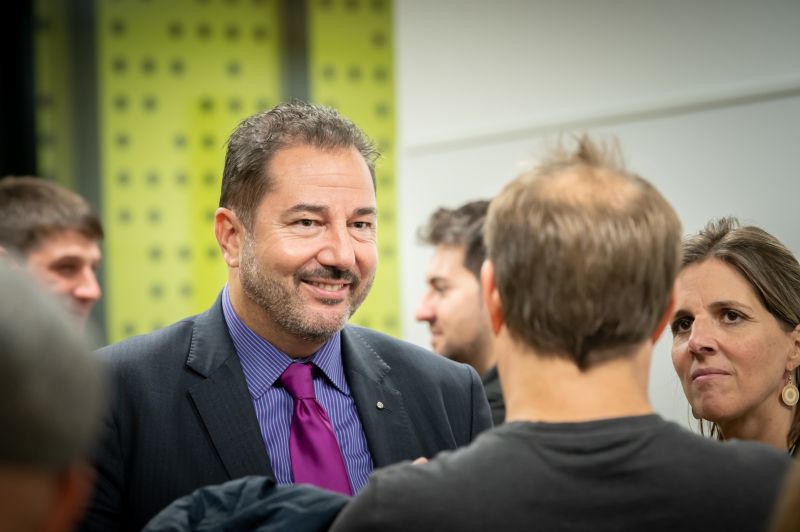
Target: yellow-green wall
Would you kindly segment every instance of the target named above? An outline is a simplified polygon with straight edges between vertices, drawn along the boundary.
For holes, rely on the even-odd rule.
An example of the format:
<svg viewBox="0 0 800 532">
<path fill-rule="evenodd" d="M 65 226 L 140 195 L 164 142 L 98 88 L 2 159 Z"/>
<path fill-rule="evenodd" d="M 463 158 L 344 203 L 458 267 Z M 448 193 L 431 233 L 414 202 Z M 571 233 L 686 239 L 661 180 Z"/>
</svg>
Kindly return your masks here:
<svg viewBox="0 0 800 532">
<path fill-rule="evenodd" d="M 153 330 L 209 307 L 225 281 L 227 272 L 213 235 L 213 214 L 218 201 L 226 138 L 241 119 L 285 100 L 286 3 L 276 0 L 175 0 L 149 1 L 97 0 L 95 9 L 98 142 L 96 147 L 101 213 L 106 232 L 104 252 L 106 331 L 109 342 Z M 400 331 L 396 239 L 394 169 L 395 126 L 391 7 L 390 0 L 307 0 L 304 6 L 308 70 L 308 92 L 310 101 L 331 105 L 362 127 L 376 142 L 383 155 L 377 166 L 380 270 L 371 294 L 352 321 L 397 335 Z M 40 106 L 37 122 L 40 134 L 39 167 L 63 170 L 47 174 L 74 188 L 74 147 L 69 147 L 67 131 L 81 122 L 71 105 L 67 52 L 70 40 L 64 0 L 38 0 L 37 11 L 61 22 L 37 33 L 37 92 L 51 95 L 50 106 Z M 63 144 L 54 144 L 47 133 L 62 131 Z"/>
</svg>

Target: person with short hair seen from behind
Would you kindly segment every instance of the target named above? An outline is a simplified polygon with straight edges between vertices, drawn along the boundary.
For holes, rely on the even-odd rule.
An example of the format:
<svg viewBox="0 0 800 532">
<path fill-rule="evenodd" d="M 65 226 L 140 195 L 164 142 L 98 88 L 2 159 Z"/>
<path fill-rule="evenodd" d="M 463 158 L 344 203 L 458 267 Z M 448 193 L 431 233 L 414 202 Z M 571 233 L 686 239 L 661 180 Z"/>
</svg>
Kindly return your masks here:
<svg viewBox="0 0 800 532">
<path fill-rule="evenodd" d="M 760 531 L 766 526 L 773 502 L 791 461 L 786 454 L 754 442 L 721 443 L 695 434 L 654 414 L 647 393 L 653 346 L 670 319 L 673 284 L 680 264 L 681 225 L 674 210 L 652 184 L 623 167 L 620 157 L 583 136 L 573 150 L 557 150 L 541 166 L 514 179 L 491 203 L 484 230 L 488 257 L 481 274 L 484 298 L 496 339 L 498 369 L 506 403 L 506 424 L 483 434 L 467 448 L 441 453 L 425 465 L 396 465 L 374 472 L 366 488 L 338 515 L 332 531 L 466 530 L 675 531 Z"/>
<path fill-rule="evenodd" d="M 796 532 L 800 526 L 800 460 L 795 460 L 789 473 L 786 477 L 775 507 L 774 514 L 771 521 L 769 532 Z"/>
<path fill-rule="evenodd" d="M 105 405 L 105 376 L 99 364 L 90 354 L 71 320 L 43 289 L 21 271 L 0 263 L 0 392 L 0 480 L 0 529 L 6 532 L 54 532 L 71 530 L 79 518 L 91 493 L 94 476 L 87 460 Z"/>
<path fill-rule="evenodd" d="M 210 310 L 153 333 L 107 347 L 100 354 L 111 361 L 118 392 L 98 459 L 99 485 L 84 528 L 88 530 L 138 530 L 164 506 L 198 488 L 249 475 L 273 476 L 278 484 L 309 483 L 346 494 L 359 492 L 373 468 L 462 446 L 491 425 L 490 412 L 479 377 L 471 367 L 450 362 L 416 346 L 364 328 L 345 325 L 369 292 L 377 266 L 377 220 L 374 166 L 376 154 L 371 143 L 355 125 L 330 108 L 295 101 L 247 118 L 236 128 L 228 142 L 219 207 L 216 212 L 214 231 L 228 269 L 228 283 Z"/>
<path fill-rule="evenodd" d="M 97 277 L 97 272 L 101 259 L 100 243 L 103 238 L 103 230 L 100 221 L 86 200 L 77 194 L 55 183 L 33 177 L 17 177 L 9 176 L 0 179 L 0 252 L 4 252 L 13 261 L 18 258 L 21 265 L 52 292 L 59 295 L 80 323 L 85 326 L 92 309 L 102 294 Z"/>
<path fill-rule="evenodd" d="M 426 275 L 427 289 L 416 309 L 415 319 L 429 324 L 433 350 L 447 358 L 473 366 L 482 378 L 495 427 L 503 422 L 505 409 L 496 366 L 493 338 L 480 286 L 480 270 L 486 254 L 483 238 L 483 227 L 489 203 L 486 199 L 466 203 L 456 208 L 439 208 L 431 215 L 428 223 L 418 231 L 422 241 L 435 247 Z"/>
<path fill-rule="evenodd" d="M 710 434 L 721 440 L 735 439 L 760 441 L 796 456 L 800 429 L 800 411 L 797 407 L 800 358 L 800 265 L 790 250 L 771 234 L 755 226 L 741 226 L 734 217 L 712 221 L 701 231 L 684 241 L 682 268 L 676 283 L 675 295 L 676 303 L 671 325 L 673 334 L 672 359 L 693 413 L 705 432 L 704 421 L 710 422 Z"/>
</svg>

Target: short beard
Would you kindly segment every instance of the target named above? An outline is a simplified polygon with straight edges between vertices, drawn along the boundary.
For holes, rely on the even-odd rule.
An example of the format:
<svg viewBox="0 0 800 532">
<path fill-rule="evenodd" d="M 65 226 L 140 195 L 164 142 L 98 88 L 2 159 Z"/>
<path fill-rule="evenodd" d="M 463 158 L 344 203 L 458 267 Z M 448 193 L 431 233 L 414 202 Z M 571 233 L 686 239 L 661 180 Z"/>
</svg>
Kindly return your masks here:
<svg viewBox="0 0 800 532">
<path fill-rule="evenodd" d="M 491 355 L 490 350 L 490 344 L 491 332 L 487 326 L 485 329 L 481 328 L 475 331 L 475 335 L 471 340 L 460 342 L 456 344 L 451 343 L 444 348 L 440 354 L 445 357 L 455 361 L 467 364 L 474 367 L 479 364 L 482 364 L 486 356 Z"/>
<path fill-rule="evenodd" d="M 477 343 L 462 343 L 455 346 L 450 346 L 442 350 L 441 355 L 453 361 L 471 365 L 473 366 L 480 352 Z"/>
<path fill-rule="evenodd" d="M 286 332 L 308 343 L 324 343 L 341 330 L 369 293 L 374 277 L 359 280 L 357 276 L 348 270 L 341 270 L 329 267 L 322 267 L 310 272 L 296 272 L 293 278 L 294 287 L 299 288 L 302 276 L 311 276 L 324 279 L 344 279 L 350 282 L 351 294 L 357 294 L 355 299 L 349 301 L 349 309 L 335 322 L 322 320 L 304 315 L 304 309 L 298 299 L 298 294 L 292 292 L 277 279 L 268 276 L 259 268 L 256 256 L 254 239 L 246 235 L 240 265 L 240 282 L 245 296 L 265 311 L 269 319 Z M 335 299 L 321 299 L 320 302 L 326 305 L 336 305 L 340 301 Z M 363 288 L 359 293 L 358 289 L 363 282 Z"/>
</svg>

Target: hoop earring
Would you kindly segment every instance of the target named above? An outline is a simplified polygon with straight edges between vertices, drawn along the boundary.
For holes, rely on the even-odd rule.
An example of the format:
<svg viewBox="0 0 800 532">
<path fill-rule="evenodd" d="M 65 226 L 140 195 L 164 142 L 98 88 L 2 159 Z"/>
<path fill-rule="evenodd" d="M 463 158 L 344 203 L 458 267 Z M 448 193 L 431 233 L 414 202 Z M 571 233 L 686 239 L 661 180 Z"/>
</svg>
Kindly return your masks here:
<svg viewBox="0 0 800 532">
<path fill-rule="evenodd" d="M 786 385 L 782 388 L 781 398 L 782 402 L 787 406 L 791 407 L 798 403 L 798 399 L 800 399 L 800 392 L 795 384 L 793 384 L 791 375 L 789 375 Z"/>
</svg>

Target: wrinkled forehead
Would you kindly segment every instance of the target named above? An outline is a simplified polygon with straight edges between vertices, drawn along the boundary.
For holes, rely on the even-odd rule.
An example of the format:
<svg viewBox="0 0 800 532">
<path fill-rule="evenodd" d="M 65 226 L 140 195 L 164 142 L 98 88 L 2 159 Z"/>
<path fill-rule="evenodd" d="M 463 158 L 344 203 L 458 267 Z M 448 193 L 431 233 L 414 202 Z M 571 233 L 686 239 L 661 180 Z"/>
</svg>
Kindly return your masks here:
<svg viewBox="0 0 800 532">
<path fill-rule="evenodd" d="M 264 172 L 268 185 L 268 191 L 278 187 L 297 184 L 302 186 L 304 181 L 316 176 L 323 177 L 330 174 L 344 176 L 349 175 L 356 175 L 363 181 L 362 186 L 371 188 L 375 192 L 374 170 L 355 146 L 341 146 L 321 147 L 309 144 L 289 144 L 280 148 L 265 162 Z"/>
</svg>

